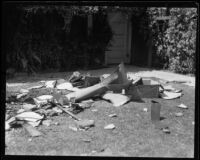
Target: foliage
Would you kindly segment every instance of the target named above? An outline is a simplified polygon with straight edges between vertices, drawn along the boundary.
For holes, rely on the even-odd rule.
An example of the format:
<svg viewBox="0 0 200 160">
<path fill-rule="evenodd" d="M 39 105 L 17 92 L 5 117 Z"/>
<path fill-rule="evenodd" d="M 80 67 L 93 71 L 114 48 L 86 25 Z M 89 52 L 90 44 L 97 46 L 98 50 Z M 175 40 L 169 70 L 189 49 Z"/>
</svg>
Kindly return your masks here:
<svg viewBox="0 0 200 160">
<path fill-rule="evenodd" d="M 109 42 L 112 37 L 112 32 L 106 18 L 106 13 L 109 11 L 119 11 L 125 14 L 130 14 L 139 15 L 145 9 L 113 6 L 112 7 L 104 6 L 76 6 L 54 5 L 23 5 L 18 5 L 8 9 L 14 10 L 11 16 L 8 11 L 6 14 L 10 26 L 8 30 L 9 33 L 14 30 L 13 34 L 6 37 L 11 37 L 7 42 L 7 58 L 8 66 L 9 68 L 11 63 L 14 67 L 31 73 L 39 69 L 39 70 L 55 68 L 63 70 L 70 70 L 76 66 L 83 67 L 93 66 L 104 62 L 104 54 L 106 49 L 109 45 Z M 87 15 L 89 14 L 93 15 L 93 29 L 90 35 L 83 32 L 87 31 Z M 79 25 L 73 25 L 73 22 L 78 14 L 79 19 L 78 22 L 84 21 Z M 12 18 L 16 20 L 15 24 L 10 21 Z M 14 15 L 19 12 L 19 16 Z M 17 27 L 14 25 L 17 24 Z"/>
<path fill-rule="evenodd" d="M 195 73 L 195 65 L 196 43 L 196 39 L 197 21 L 195 17 L 197 16 L 197 10 L 194 8 L 172 8 L 168 10 L 168 13 L 170 17 L 171 18 L 167 21 L 162 22 L 159 27 L 159 21 L 156 21 L 156 17 L 160 16 L 159 12 L 159 8 L 151 8 L 150 14 L 151 16 L 151 27 L 153 28 L 154 38 L 154 43 L 156 47 L 157 55 L 159 57 L 160 57 L 162 63 L 164 64 L 163 67 L 179 73 Z M 165 8 L 165 13 L 167 9 Z"/>
</svg>

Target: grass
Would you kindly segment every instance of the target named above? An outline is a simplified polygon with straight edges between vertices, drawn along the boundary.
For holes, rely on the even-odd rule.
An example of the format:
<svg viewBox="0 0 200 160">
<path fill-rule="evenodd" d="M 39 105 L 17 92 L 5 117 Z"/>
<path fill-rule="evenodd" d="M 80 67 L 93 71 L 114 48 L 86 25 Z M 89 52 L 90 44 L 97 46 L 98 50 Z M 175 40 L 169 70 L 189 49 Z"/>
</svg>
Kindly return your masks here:
<svg viewBox="0 0 200 160">
<path fill-rule="evenodd" d="M 69 125 L 75 124 L 74 120 L 64 113 L 59 116 L 51 117 L 51 121 L 60 123 L 57 125 L 52 125 L 48 127 L 41 124 L 37 129 L 44 133 L 44 135 L 40 137 L 32 138 L 32 142 L 28 140 L 31 139 L 23 128 L 19 128 L 6 132 L 6 146 L 5 154 L 10 155 L 74 155 L 78 156 L 86 154 L 92 156 L 115 156 L 138 157 L 194 157 L 194 125 L 191 124 L 194 120 L 194 115 L 195 99 L 194 88 L 181 84 L 170 84 L 177 89 L 183 89 L 183 96 L 178 99 L 170 100 L 156 99 L 161 105 L 161 117 L 164 117 L 160 122 L 169 127 L 171 133 L 167 134 L 160 130 L 155 128 L 150 119 L 150 99 L 144 99 L 145 103 L 130 102 L 120 107 L 114 107 L 111 103 L 104 101 L 96 101 L 92 108 L 86 109 L 78 114 L 76 115 L 83 119 L 93 119 L 95 122 L 95 126 L 85 131 L 74 131 L 69 129 Z M 35 84 L 36 80 L 44 80 L 44 78 L 49 79 L 47 75 L 43 75 L 43 77 L 36 78 L 30 83 L 29 79 L 20 78 L 25 81 L 29 82 L 29 86 Z M 104 126 L 111 123 L 115 124 L 116 128 L 112 130 L 105 130 Z M 175 106 L 181 103 L 187 105 L 189 109 L 181 109 Z M 177 112 L 181 112 L 185 115 L 181 117 L 177 117 L 173 114 Z M 110 118 L 108 115 L 116 112 L 117 117 Z M 62 73 L 61 79 L 68 75 Z M 143 111 L 144 107 L 148 108 L 148 112 Z M 85 139 L 90 140 L 90 142 L 84 142 Z M 93 112 L 92 109 L 97 109 L 97 112 Z M 12 80 L 12 82 L 16 82 L 18 80 Z M 97 152 L 92 154 L 92 151 L 96 151 Z M 55 76 L 54 78 L 59 78 Z"/>
</svg>

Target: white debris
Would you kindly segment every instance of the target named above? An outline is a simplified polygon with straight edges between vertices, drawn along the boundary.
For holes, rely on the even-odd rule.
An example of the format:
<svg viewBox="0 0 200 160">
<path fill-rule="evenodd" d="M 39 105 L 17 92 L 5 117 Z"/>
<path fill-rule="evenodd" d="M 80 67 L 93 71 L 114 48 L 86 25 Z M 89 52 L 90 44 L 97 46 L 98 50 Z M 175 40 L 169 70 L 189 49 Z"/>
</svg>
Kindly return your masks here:
<svg viewBox="0 0 200 160">
<path fill-rule="evenodd" d="M 107 116 L 112 117 L 117 117 L 117 114 L 113 113 L 115 114 L 110 114 Z"/>
<path fill-rule="evenodd" d="M 148 112 L 148 108 L 143 108 L 144 113 L 145 112 Z"/>
<path fill-rule="evenodd" d="M 50 120 L 44 120 L 43 119 L 42 124 L 48 127 L 50 126 L 52 121 Z"/>
<path fill-rule="evenodd" d="M 53 100 L 53 96 L 51 95 L 44 95 L 34 98 L 33 99 L 35 103 L 37 106 L 37 107 L 41 107 L 40 106 L 48 103 L 48 102 Z"/>
<path fill-rule="evenodd" d="M 16 98 L 19 99 L 27 95 L 29 93 L 20 93 L 22 94 L 18 94 Z"/>
<path fill-rule="evenodd" d="M 188 108 L 186 105 L 182 104 L 178 105 L 177 107 L 185 109 L 189 109 Z"/>
<path fill-rule="evenodd" d="M 93 112 L 97 112 L 99 110 L 95 109 L 90 110 Z"/>
<path fill-rule="evenodd" d="M 74 87 L 73 86 L 70 82 L 66 82 L 61 84 L 60 84 L 55 87 L 58 89 L 62 89 L 71 90 L 69 91 L 73 90 Z"/>
<path fill-rule="evenodd" d="M 175 116 L 179 117 L 183 116 L 183 113 L 181 112 L 177 112 L 179 113 L 175 113 Z"/>
<path fill-rule="evenodd" d="M 192 125 L 195 125 L 195 122 L 193 120 Z"/>
<path fill-rule="evenodd" d="M 20 89 L 20 93 L 28 93 L 29 91 L 30 90 L 24 89 Z"/>
<path fill-rule="evenodd" d="M 58 113 L 63 113 L 63 111 L 57 107 L 54 107 L 52 110 Z"/>
<path fill-rule="evenodd" d="M 122 89 L 122 94 L 125 95 L 125 89 Z"/>
<path fill-rule="evenodd" d="M 160 93 L 160 94 L 163 99 L 167 99 L 167 100 L 171 99 L 175 99 L 181 97 L 182 95 L 182 93 L 176 93 L 165 91 L 162 93 Z"/>
<path fill-rule="evenodd" d="M 19 109 L 17 112 L 17 114 L 25 112 L 25 109 Z"/>
<path fill-rule="evenodd" d="M 102 98 L 108 100 L 110 100 L 115 107 L 118 107 L 128 102 L 130 99 L 129 97 L 121 94 L 111 93 L 107 93 L 103 95 Z"/>
<path fill-rule="evenodd" d="M 115 127 L 115 125 L 113 124 L 108 124 L 110 125 L 106 125 L 104 128 L 104 129 L 109 130 L 116 128 Z"/>
<path fill-rule="evenodd" d="M 5 131 L 7 131 L 11 129 L 11 127 L 9 123 L 7 122 L 5 122 Z"/>
<path fill-rule="evenodd" d="M 56 83 L 56 80 L 52 80 L 50 81 L 46 81 L 45 84 L 46 88 L 54 88 Z"/>
<path fill-rule="evenodd" d="M 29 121 L 33 122 L 37 122 L 37 121 L 42 119 L 45 117 L 40 115 L 40 114 L 33 112 L 24 112 L 15 116 L 17 119 Z"/>
<path fill-rule="evenodd" d="M 27 111 L 31 110 L 37 107 L 36 106 L 36 105 L 29 104 L 25 103 L 24 105 L 23 103 L 23 109 Z"/>
<path fill-rule="evenodd" d="M 39 120 L 35 122 L 30 121 L 26 122 L 34 127 L 40 126 L 39 125 L 41 122 L 41 120 Z"/>
<path fill-rule="evenodd" d="M 74 131 L 78 131 L 78 128 L 74 126 L 69 125 L 69 129 L 73 130 Z"/>
</svg>

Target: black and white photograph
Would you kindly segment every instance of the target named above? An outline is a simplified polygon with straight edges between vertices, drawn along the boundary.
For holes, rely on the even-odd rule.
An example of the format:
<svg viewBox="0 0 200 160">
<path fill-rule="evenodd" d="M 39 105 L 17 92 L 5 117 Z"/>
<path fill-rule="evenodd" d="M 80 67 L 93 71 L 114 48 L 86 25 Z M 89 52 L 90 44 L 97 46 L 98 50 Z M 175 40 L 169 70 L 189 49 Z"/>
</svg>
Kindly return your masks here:
<svg viewBox="0 0 200 160">
<path fill-rule="evenodd" d="M 48 1 L 42 3 L 38 1 L 14 2 L 3 2 L 2 9 L 3 66 L 5 75 L 5 98 L 3 119 L 5 146 L 4 156 L 16 155 L 39 156 L 114 157 L 148 157 L 171 158 L 193 158 L 198 154 L 195 149 L 196 139 L 195 128 L 197 121 L 196 115 L 198 110 L 196 102 L 197 84 L 196 80 L 197 74 L 198 34 L 198 3 L 180 2 L 175 5 L 167 1 L 153 3 L 103 2 L 64 2 Z"/>
</svg>

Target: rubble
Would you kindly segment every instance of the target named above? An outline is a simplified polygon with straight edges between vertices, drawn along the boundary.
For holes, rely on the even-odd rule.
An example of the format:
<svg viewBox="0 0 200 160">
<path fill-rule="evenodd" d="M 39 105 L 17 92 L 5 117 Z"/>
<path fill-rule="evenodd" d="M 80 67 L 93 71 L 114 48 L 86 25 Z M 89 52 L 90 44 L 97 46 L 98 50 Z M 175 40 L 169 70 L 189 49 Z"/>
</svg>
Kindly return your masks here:
<svg viewBox="0 0 200 160">
<path fill-rule="evenodd" d="M 182 112 L 177 112 L 179 113 L 175 113 L 176 118 L 177 117 L 179 117 L 183 116 L 183 113 Z"/>
<path fill-rule="evenodd" d="M 176 106 L 183 109 L 188 109 L 188 107 L 186 105 L 182 104 Z"/>
<path fill-rule="evenodd" d="M 144 102 L 142 98 L 160 98 L 168 100 L 178 98 L 182 96 L 182 90 L 173 88 L 171 85 L 166 85 L 162 86 L 159 82 L 149 79 L 136 76 L 132 79 L 127 77 L 127 74 L 123 62 L 110 74 L 105 74 L 98 77 L 88 74 L 84 75 L 77 71 L 72 74 L 68 80 L 62 79 L 46 81 L 43 81 L 44 84 L 39 85 L 20 90 L 18 94 L 10 94 L 6 95 L 6 103 L 22 102 L 22 108 L 17 111 L 17 115 L 12 117 L 6 114 L 5 129 L 8 130 L 12 128 L 12 124 L 19 121 L 32 137 L 36 137 L 44 134 L 34 128 L 41 124 L 44 125 L 49 126 L 54 123 L 49 118 L 53 116 L 57 116 L 61 114 L 66 113 L 75 120 L 77 126 L 70 125 L 69 128 L 75 131 L 88 129 L 89 128 L 95 126 L 95 120 L 81 119 L 74 114 L 76 114 L 85 109 L 92 107 L 97 98 L 109 101 L 116 107 L 122 106 L 131 101 L 135 101 Z M 152 99 L 151 108 L 151 120 L 159 122 L 160 120 L 160 113 L 161 105 Z M 106 129 L 111 130 L 115 128 L 115 124 L 108 124 L 103 128 Z M 36 94 L 32 96 L 31 92 L 44 89 L 45 91 L 39 95 L 35 92 Z M 185 104 L 181 104 L 176 107 L 187 109 L 188 108 Z M 169 128 L 162 128 L 163 132 L 170 133 Z M 107 116 L 111 117 L 117 117 L 117 114 L 114 113 Z M 175 113 L 175 116 L 183 116 L 183 113 Z M 143 108 L 143 112 L 148 112 L 148 108 Z M 99 110 L 93 109 L 90 111 L 96 112 Z"/>
<path fill-rule="evenodd" d="M 103 99 L 111 101 L 111 103 L 114 105 L 112 106 L 118 107 L 123 105 L 129 101 L 131 99 L 129 97 L 121 94 L 111 93 L 107 93 L 102 96 Z"/>
<path fill-rule="evenodd" d="M 167 100 L 174 99 L 178 98 L 182 96 L 182 93 L 175 93 L 167 91 L 162 92 L 164 93 L 160 93 L 161 97 L 162 98 Z"/>
<path fill-rule="evenodd" d="M 76 122 L 79 128 L 86 129 L 87 129 L 94 126 L 95 124 L 94 120 L 90 120 L 84 119 L 85 120 L 80 120 Z"/>
<path fill-rule="evenodd" d="M 105 126 L 104 129 L 109 130 L 111 130 L 115 128 L 115 125 L 113 124 L 109 124 Z"/>
<path fill-rule="evenodd" d="M 110 114 L 107 116 L 112 117 L 117 117 L 117 114 L 113 113 L 115 114 Z"/>
</svg>

